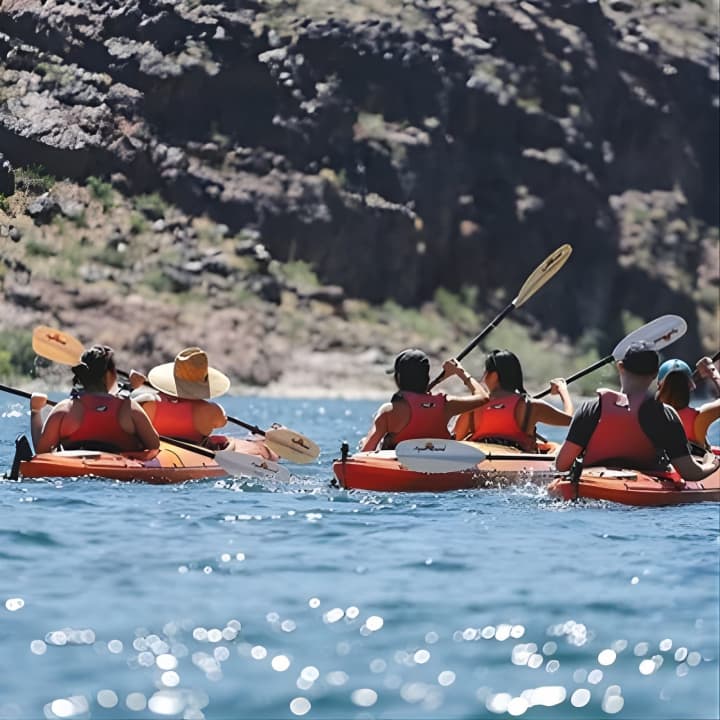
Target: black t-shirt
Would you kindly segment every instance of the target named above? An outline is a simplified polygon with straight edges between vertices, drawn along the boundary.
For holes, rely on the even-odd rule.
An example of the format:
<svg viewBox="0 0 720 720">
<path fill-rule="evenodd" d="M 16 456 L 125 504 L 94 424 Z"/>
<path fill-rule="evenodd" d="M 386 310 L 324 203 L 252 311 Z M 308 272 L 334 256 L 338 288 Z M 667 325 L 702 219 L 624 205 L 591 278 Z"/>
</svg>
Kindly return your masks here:
<svg viewBox="0 0 720 720">
<path fill-rule="evenodd" d="M 641 406 L 638 413 L 638 418 L 643 431 L 654 445 L 660 452 L 664 451 L 670 461 L 689 454 L 687 440 L 683 426 L 677 414 L 671 407 L 667 406 L 649 396 Z M 584 448 L 588 445 L 590 439 L 600 418 L 600 399 L 596 398 L 583 403 L 575 414 L 568 431 L 567 440 Z"/>
</svg>

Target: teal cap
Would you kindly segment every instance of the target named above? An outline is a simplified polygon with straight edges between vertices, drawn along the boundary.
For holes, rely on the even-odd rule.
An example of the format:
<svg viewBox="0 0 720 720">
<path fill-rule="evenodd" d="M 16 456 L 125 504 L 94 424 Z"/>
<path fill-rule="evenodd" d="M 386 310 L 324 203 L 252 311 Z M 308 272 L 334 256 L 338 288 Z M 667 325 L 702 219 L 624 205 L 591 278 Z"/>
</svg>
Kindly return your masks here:
<svg viewBox="0 0 720 720">
<path fill-rule="evenodd" d="M 691 381 L 693 372 L 687 363 L 679 359 L 670 359 L 661 364 L 658 371 L 657 381 L 658 383 L 662 382 L 667 375 L 671 373 L 678 372 L 685 374 Z"/>
</svg>

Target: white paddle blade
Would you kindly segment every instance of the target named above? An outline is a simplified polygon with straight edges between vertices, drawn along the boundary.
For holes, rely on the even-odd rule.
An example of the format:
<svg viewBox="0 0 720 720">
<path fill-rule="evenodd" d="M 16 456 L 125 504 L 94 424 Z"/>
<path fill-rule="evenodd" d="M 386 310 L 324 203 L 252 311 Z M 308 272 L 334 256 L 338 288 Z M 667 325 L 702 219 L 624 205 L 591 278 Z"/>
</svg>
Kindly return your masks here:
<svg viewBox="0 0 720 720">
<path fill-rule="evenodd" d="M 38 326 L 33 330 L 32 343 L 33 351 L 39 356 L 58 363 L 72 366 L 78 364 L 85 349 L 82 343 L 74 337 L 57 329 L 45 326 Z"/>
<path fill-rule="evenodd" d="M 562 268 L 572 253 L 572 246 L 568 244 L 564 244 L 548 256 L 531 274 L 524 283 L 513 302 L 514 306 L 519 307 L 529 299 L 533 295 Z"/>
<path fill-rule="evenodd" d="M 286 482 L 290 482 L 290 474 L 287 469 L 272 461 L 256 456 L 229 450 L 223 450 L 215 453 L 215 460 L 229 475 L 250 477 L 264 479 L 271 479 Z"/>
<path fill-rule="evenodd" d="M 658 351 L 674 342 L 683 336 L 687 330 L 687 324 L 682 317 L 675 315 L 663 315 L 630 333 L 618 343 L 612 353 L 613 358 L 617 361 L 622 360 L 631 344 L 639 342 L 647 343 Z"/>
<path fill-rule="evenodd" d="M 427 438 L 402 441 L 396 446 L 396 455 L 398 460 L 402 465 L 410 470 L 427 473 L 440 473 L 455 472 L 472 469 L 485 459 L 485 455 L 481 450 L 458 441 Z"/>
<path fill-rule="evenodd" d="M 282 427 L 274 427 L 266 430 L 265 437 L 266 445 L 279 456 L 293 463 L 304 464 L 310 463 L 316 460 L 320 453 L 320 449 L 316 443 L 296 431 Z"/>
</svg>

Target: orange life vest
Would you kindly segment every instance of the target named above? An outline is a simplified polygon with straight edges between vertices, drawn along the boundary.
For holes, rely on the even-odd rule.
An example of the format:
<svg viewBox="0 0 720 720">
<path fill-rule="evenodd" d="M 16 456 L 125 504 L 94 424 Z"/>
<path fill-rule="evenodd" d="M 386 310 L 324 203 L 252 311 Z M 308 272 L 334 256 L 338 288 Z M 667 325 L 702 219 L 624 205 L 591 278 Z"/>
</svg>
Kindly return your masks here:
<svg viewBox="0 0 720 720">
<path fill-rule="evenodd" d="M 705 442 L 705 439 L 698 439 L 695 432 L 695 423 L 697 416 L 701 413 L 696 409 L 688 406 L 680 410 L 676 411 L 681 419 L 688 441 L 692 442 L 699 446 L 703 446 Z"/>
<path fill-rule="evenodd" d="M 521 449 L 528 452 L 535 452 L 537 447 L 535 438 L 522 430 L 516 419 L 516 409 L 519 403 L 523 398 L 519 393 L 511 396 L 495 399 L 491 398 L 488 403 L 472 411 L 472 424 L 473 430 L 470 439 L 474 441 L 488 441 L 495 440 L 508 441 L 516 445 Z"/>
<path fill-rule="evenodd" d="M 629 396 L 622 393 L 607 389 L 597 390 L 600 400 L 600 415 L 598 423 L 585 449 L 583 462 L 584 466 L 603 465 L 609 461 L 620 462 L 636 469 L 649 469 L 657 466 L 657 450 L 642 428 L 638 416 L 639 408 L 649 396 L 645 394 Z"/>
<path fill-rule="evenodd" d="M 159 393 L 160 400 L 155 402 L 152 423 L 159 434 L 193 443 L 200 444 L 205 440 L 205 436 L 196 430 L 193 420 L 194 409 L 206 401 L 201 399 L 182 399 L 163 393 Z"/>
<path fill-rule="evenodd" d="M 107 394 L 87 393 L 79 396 L 74 402 L 79 402 L 83 409 L 83 417 L 79 428 L 69 435 L 63 438 L 61 443 L 64 449 L 94 449 L 99 448 L 115 451 L 132 451 L 142 449 L 139 438 L 133 433 L 126 432 L 121 426 L 118 419 L 122 404 L 130 401 Z"/>
<path fill-rule="evenodd" d="M 450 439 L 445 412 L 446 396 L 442 394 L 418 393 L 403 391 L 400 395 L 408 404 L 410 408 L 410 418 L 408 424 L 398 432 L 388 438 L 388 442 L 384 443 L 384 447 L 394 448 L 400 441 L 405 440 L 426 437 L 444 439 Z"/>
<path fill-rule="evenodd" d="M 158 434 L 169 437 L 209 447 L 214 450 L 224 449 L 228 445 L 229 439 L 223 435 L 203 436 L 195 427 L 193 419 L 195 408 L 207 401 L 202 399 L 182 399 L 161 392 L 159 394 L 160 400 L 155 402 L 153 424 Z"/>
</svg>

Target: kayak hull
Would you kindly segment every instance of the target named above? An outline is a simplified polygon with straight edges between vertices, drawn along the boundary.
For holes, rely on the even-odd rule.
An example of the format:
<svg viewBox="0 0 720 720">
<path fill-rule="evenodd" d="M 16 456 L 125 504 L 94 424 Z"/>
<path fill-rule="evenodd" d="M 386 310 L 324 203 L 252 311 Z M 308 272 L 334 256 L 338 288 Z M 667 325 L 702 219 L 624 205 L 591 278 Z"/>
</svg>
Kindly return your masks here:
<svg viewBox="0 0 720 720">
<path fill-rule="evenodd" d="M 86 450 L 61 451 L 39 454 L 19 463 L 19 476 L 23 478 L 76 477 L 90 476 L 122 481 L 156 484 L 174 484 L 195 480 L 225 477 L 229 474 L 213 458 L 161 440 L 159 451 L 147 451 L 120 453 Z M 267 457 L 268 451 L 260 441 L 240 440 L 234 443 L 233 449 L 262 458 Z"/>
<path fill-rule="evenodd" d="M 593 467 L 582 472 L 579 482 L 575 483 L 564 477 L 553 480 L 548 487 L 548 491 L 552 496 L 568 500 L 583 498 L 601 500 L 636 506 L 662 506 L 713 501 L 720 502 L 720 469 L 701 481 L 679 484 L 679 476 L 673 474 L 655 475 L 638 471 L 613 468 Z"/>
<path fill-rule="evenodd" d="M 527 482 L 544 483 L 555 477 L 554 463 L 557 444 L 548 442 L 542 448 L 545 452 L 539 453 L 531 459 L 519 450 L 501 445 L 485 443 L 469 443 L 479 449 L 488 456 L 475 467 L 468 470 L 437 473 L 425 473 L 408 469 L 399 462 L 394 451 L 388 450 L 369 452 L 360 452 L 341 460 L 333 461 L 333 472 L 338 484 L 345 489 L 355 489 L 379 492 L 442 492 L 477 488 L 498 487 Z M 506 459 L 515 453 L 523 459 Z M 503 460 L 493 460 L 493 454 L 503 456 Z"/>
</svg>

